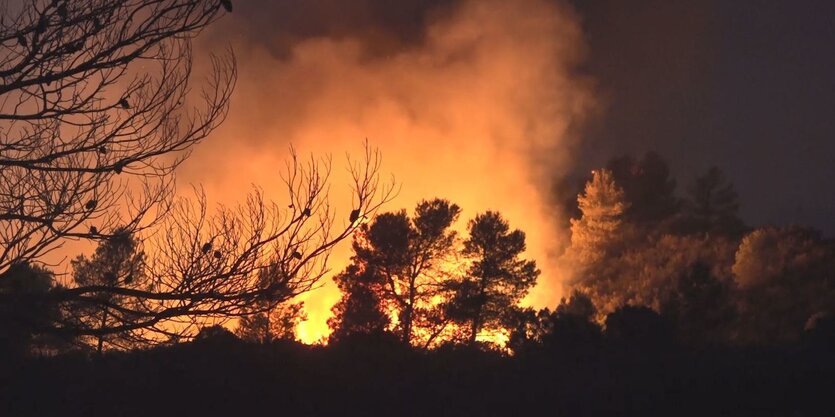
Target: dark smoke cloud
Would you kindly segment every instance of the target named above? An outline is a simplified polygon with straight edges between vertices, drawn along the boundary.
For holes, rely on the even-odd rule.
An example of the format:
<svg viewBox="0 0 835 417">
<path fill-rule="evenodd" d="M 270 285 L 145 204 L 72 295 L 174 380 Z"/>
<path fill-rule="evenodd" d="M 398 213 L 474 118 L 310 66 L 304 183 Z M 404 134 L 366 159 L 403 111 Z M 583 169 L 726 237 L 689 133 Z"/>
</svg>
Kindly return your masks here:
<svg viewBox="0 0 835 417">
<path fill-rule="evenodd" d="M 214 34 L 232 34 L 249 42 L 264 46 L 278 57 L 287 58 L 293 45 L 311 38 L 324 37 L 331 39 L 362 39 L 369 57 L 378 57 L 423 43 L 429 22 L 449 13 L 461 1 L 453 0 L 354 0 L 350 1 L 338 0 L 251 0 L 236 2 L 234 16 L 221 22 Z"/>
</svg>

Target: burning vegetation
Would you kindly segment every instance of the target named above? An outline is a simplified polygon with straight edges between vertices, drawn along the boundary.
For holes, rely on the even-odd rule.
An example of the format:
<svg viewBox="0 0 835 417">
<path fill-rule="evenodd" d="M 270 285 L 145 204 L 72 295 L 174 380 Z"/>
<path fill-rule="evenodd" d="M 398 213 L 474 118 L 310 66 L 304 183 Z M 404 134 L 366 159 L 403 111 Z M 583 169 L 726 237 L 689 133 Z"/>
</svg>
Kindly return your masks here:
<svg viewBox="0 0 835 417">
<path fill-rule="evenodd" d="M 587 110 L 586 89 L 532 89 L 542 84 L 564 87 L 576 79 L 565 69 L 577 60 L 576 25 L 566 9 L 540 0 L 524 0 L 524 8 L 497 1 L 465 2 L 430 28 L 424 45 L 374 67 L 361 81 L 374 87 L 371 100 L 413 92 L 391 118 L 428 137 L 419 147 L 424 156 L 445 149 L 458 171 L 412 170 L 442 186 L 467 170 L 467 180 L 453 186 L 465 201 L 421 195 L 413 210 L 384 211 L 403 188 L 382 176 L 382 153 L 366 144 L 361 158 L 348 157 L 344 177 L 332 177 L 332 158 L 300 158 L 293 147 L 278 181 L 284 195 L 273 201 L 257 187 L 239 204 L 212 206 L 202 187 L 189 195 L 177 194 L 173 177 L 195 148 L 225 121 L 238 75 L 234 54 L 212 57 L 202 94 L 190 94 L 193 37 L 236 8 L 229 0 L 37 0 L 8 13 L 8 3 L 0 3 L 0 302 L 0 362 L 10 415 L 103 414 L 283 412 L 327 416 L 340 412 L 380 415 L 525 415 L 551 410 L 573 415 L 745 414 L 763 404 L 779 414 L 819 415 L 827 400 L 821 387 L 835 375 L 835 243 L 813 229 L 799 226 L 750 227 L 740 217 L 737 190 L 718 168 L 711 168 L 679 193 L 667 162 L 656 153 L 615 158 L 552 200 L 527 183 L 541 168 L 530 155 L 554 149 L 543 138 L 567 144 L 571 124 Z M 332 277 L 339 291 L 324 344 L 299 344 L 297 330 L 309 313 L 299 297 L 315 292 Z M 361 72 L 366 65 L 354 42 L 298 45 L 290 79 L 338 51 L 335 67 Z M 418 92 L 432 83 L 449 87 L 441 113 L 488 103 L 463 120 L 437 117 L 434 98 Z M 75 240 L 94 245 L 93 253 L 50 265 L 48 257 Z M 351 258 L 345 267 L 332 272 L 334 250 L 350 241 Z M 496 55 L 524 60 L 530 72 L 511 72 Z M 537 292 L 562 301 L 537 309 L 525 300 Z M 532 234 L 539 248 L 562 248 L 545 260 L 529 249 Z M 332 198 L 330 183 L 347 181 L 346 199 Z M 324 108 L 341 107 L 344 99 L 335 87 Z M 565 155 L 545 161 L 560 166 L 549 173 L 563 174 Z M 416 66 L 430 75 L 402 77 Z M 471 201 L 476 215 L 460 220 Z M 467 199 L 469 187 L 479 188 L 479 198 Z M 520 210 L 503 215 L 503 202 Z M 469 150 L 482 159 L 459 160 Z M 394 91 L 376 78 L 397 81 Z M 682 403 L 696 404 L 690 412 L 677 409 Z M 474 30 L 497 22 L 496 31 Z M 320 80 L 334 81 L 328 67 Z M 559 40 L 538 41 L 543 32 Z M 481 85 L 485 96 L 469 97 Z"/>
</svg>

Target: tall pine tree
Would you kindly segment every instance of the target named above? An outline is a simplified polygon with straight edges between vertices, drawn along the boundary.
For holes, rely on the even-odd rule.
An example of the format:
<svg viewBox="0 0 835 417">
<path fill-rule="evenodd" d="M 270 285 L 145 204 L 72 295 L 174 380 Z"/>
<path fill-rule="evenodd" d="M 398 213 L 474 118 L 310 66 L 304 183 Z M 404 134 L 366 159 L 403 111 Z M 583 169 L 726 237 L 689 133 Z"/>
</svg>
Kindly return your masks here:
<svg viewBox="0 0 835 417">
<path fill-rule="evenodd" d="M 605 169 L 593 171 L 592 179 L 586 184 L 584 192 L 578 196 L 578 205 L 582 214 L 580 218 L 571 220 L 571 243 L 568 254 L 572 263 L 576 265 L 587 265 L 600 261 L 622 241 L 624 233 L 624 222 L 623 218 L 630 205 L 626 200 L 624 191 L 617 185 L 611 172 Z"/>
<path fill-rule="evenodd" d="M 738 215 L 739 211 L 738 195 L 732 183 L 727 180 L 719 168 L 713 166 L 705 174 L 697 178 L 688 189 L 688 198 L 685 203 L 685 212 L 681 227 L 685 233 L 711 233 L 723 235 L 736 236 L 742 234 L 747 228 Z"/>
<path fill-rule="evenodd" d="M 404 211 L 379 214 L 369 226 L 363 228 L 363 238 L 354 243 L 354 260 L 375 284 L 351 290 L 358 291 L 376 290 L 375 299 L 385 305 L 385 310 L 394 313 L 397 319 L 394 330 L 404 344 L 424 344 L 436 335 L 445 322 L 439 316 L 434 298 L 441 294 L 443 281 L 447 278 L 446 264 L 454 255 L 457 234 L 450 228 L 458 217 L 460 210 L 458 206 L 442 199 L 420 201 L 411 217 Z M 367 299 L 371 296 L 367 294 L 361 296 Z"/>
<path fill-rule="evenodd" d="M 519 230 L 511 230 L 508 223 L 499 213 L 489 211 L 477 216 L 469 222 L 469 238 L 465 240 L 463 254 L 473 261 L 465 276 L 450 282 L 452 294 L 446 306 L 447 313 L 452 319 L 468 329 L 467 340 L 470 345 L 474 345 L 479 335 L 485 331 L 489 332 L 501 329 L 519 302 L 535 284 L 540 272 L 537 268 L 535 261 L 522 259 L 521 255 L 525 250 L 525 233 Z"/>
</svg>

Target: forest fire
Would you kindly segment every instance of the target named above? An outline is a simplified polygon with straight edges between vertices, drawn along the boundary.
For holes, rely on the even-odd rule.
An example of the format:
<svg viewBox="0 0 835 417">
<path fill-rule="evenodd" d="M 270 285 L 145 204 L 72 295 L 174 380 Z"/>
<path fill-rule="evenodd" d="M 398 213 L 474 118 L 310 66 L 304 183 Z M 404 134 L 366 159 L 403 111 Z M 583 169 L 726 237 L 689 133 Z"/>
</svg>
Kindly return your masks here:
<svg viewBox="0 0 835 417">
<path fill-rule="evenodd" d="M 835 174 L 831 96 L 835 63 L 818 52 L 835 43 L 827 6 L 765 0 L 755 7 L 726 2 L 647 0 L 639 5 L 615 0 L 358 0 L 0 0 L 0 415 L 151 415 L 574 416 L 833 415 L 830 388 L 835 370 L 835 227 L 831 215 L 835 198 L 823 192 Z"/>
<path fill-rule="evenodd" d="M 362 32 L 345 36 L 313 36 L 291 45 L 285 56 L 273 54 L 282 35 L 280 27 L 263 28 L 267 33 L 249 33 L 235 25 L 245 25 L 244 20 L 226 22 L 242 34 L 233 41 L 241 72 L 234 100 L 240 104 L 211 140 L 199 148 L 179 173 L 180 181 L 202 183 L 212 198 L 222 202 L 238 201 L 242 195 L 240 184 L 257 183 L 276 199 L 282 199 L 277 171 L 290 143 L 303 153 L 335 155 L 334 185 L 346 183 L 340 166 L 342 152 L 356 152 L 364 138 L 381 150 L 386 168 L 402 187 L 396 198 L 382 209 L 388 212 L 410 207 L 422 199 L 445 197 L 464 209 L 458 229 L 463 231 L 469 218 L 486 210 L 498 210 L 527 234 L 528 256 L 538 261 L 543 275 L 527 302 L 540 307 L 557 304 L 563 293 L 556 258 L 566 240 L 555 224 L 566 219 L 549 203 L 552 181 L 567 170 L 575 138 L 569 128 L 581 121 L 593 103 L 588 82 L 572 72 L 584 53 L 578 23 L 568 8 L 537 0 L 517 2 L 465 1 L 448 15 L 426 23 L 426 39 L 380 56 L 369 56 L 378 39 L 367 39 Z M 308 320 L 299 327 L 299 336 L 306 342 L 317 342 L 328 333 L 326 321 L 339 294 L 332 284 L 304 296 Z M 348 260 L 349 246 L 343 245 L 332 259 L 332 271 L 339 272 Z M 350 197 L 335 187 L 332 197 L 342 211 L 348 210 Z"/>
</svg>

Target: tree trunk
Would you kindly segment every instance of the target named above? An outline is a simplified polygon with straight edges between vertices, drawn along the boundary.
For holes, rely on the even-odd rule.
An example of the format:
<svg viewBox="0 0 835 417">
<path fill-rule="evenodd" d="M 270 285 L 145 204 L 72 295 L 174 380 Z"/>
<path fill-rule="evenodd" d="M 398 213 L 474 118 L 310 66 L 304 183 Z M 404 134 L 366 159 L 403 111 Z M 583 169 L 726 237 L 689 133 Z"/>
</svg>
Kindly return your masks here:
<svg viewBox="0 0 835 417">
<path fill-rule="evenodd" d="M 104 338 L 104 334 L 100 334 L 97 338 L 97 355 L 100 356 L 102 355 Z M 104 307 L 102 311 L 102 315 L 99 329 L 102 330 L 106 325 L 107 311 L 107 307 Z"/>
<path fill-rule="evenodd" d="M 262 339 L 262 343 L 267 344 L 271 344 L 272 340 L 271 318 L 272 308 L 270 308 L 264 313 L 266 317 L 266 325 L 264 330 L 264 334 Z"/>
<path fill-rule="evenodd" d="M 480 321 L 480 313 L 473 318 L 471 325 L 471 331 L 469 343 L 470 346 L 474 346 L 476 342 L 476 338 L 481 326 Z"/>
<path fill-rule="evenodd" d="M 471 327 L 471 331 L 470 338 L 469 342 L 470 346 L 474 346 L 476 342 L 477 335 L 482 325 L 482 313 L 486 300 L 486 288 L 487 282 L 486 278 L 482 277 L 480 281 L 480 289 L 478 301 L 478 307 L 474 315 Z"/>
<path fill-rule="evenodd" d="M 403 343 L 409 345 L 410 345 L 411 341 L 413 318 L 414 307 L 416 291 L 414 283 L 414 278 L 409 283 L 409 292 L 408 303 L 405 307 L 404 315 L 403 332 Z"/>
</svg>

